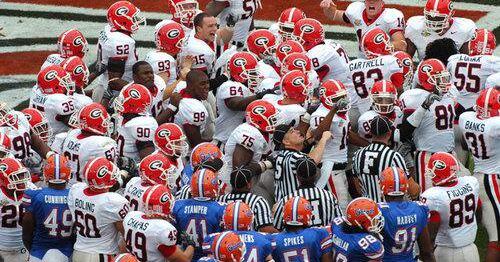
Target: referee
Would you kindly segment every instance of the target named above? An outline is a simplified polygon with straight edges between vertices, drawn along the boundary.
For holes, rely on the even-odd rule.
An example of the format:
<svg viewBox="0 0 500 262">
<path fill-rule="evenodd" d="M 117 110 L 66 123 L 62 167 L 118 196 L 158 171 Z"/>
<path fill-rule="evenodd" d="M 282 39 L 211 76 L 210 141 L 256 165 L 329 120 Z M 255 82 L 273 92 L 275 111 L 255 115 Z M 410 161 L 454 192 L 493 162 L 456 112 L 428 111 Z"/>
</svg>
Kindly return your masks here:
<svg viewBox="0 0 500 262">
<path fill-rule="evenodd" d="M 252 188 L 252 179 L 253 175 L 251 171 L 243 167 L 239 167 L 232 171 L 230 183 L 232 187 L 232 192 L 227 194 L 221 195 L 217 200 L 224 203 L 229 203 L 237 201 L 241 201 L 247 204 L 252 210 L 254 214 L 253 230 L 269 233 L 277 233 L 278 231 L 272 226 L 271 211 L 269 204 L 263 197 L 250 192 Z"/>
<path fill-rule="evenodd" d="M 306 199 L 311 203 L 313 210 L 312 222 L 311 226 L 325 226 L 331 223 L 334 218 L 342 216 L 342 212 L 338 204 L 336 197 L 329 191 L 315 187 L 317 176 L 317 172 L 316 163 L 310 157 L 305 156 L 297 161 L 297 172 L 299 183 L 299 189 L 282 199 L 278 202 L 274 216 L 274 227 L 279 230 L 284 230 L 283 221 L 283 207 L 287 200 L 296 196 L 300 196 Z"/>
<path fill-rule="evenodd" d="M 358 179 L 354 179 L 357 189 L 361 188 L 361 194 L 377 202 L 383 201 L 383 196 L 379 184 L 379 176 L 386 167 L 398 167 L 405 171 L 406 175 L 408 172 L 403 156 L 390 148 L 390 143 L 392 136 L 391 122 L 385 116 L 377 116 L 370 121 L 370 128 L 372 136 L 372 142 L 371 144 L 356 151 L 353 158 L 353 175 Z"/>
</svg>

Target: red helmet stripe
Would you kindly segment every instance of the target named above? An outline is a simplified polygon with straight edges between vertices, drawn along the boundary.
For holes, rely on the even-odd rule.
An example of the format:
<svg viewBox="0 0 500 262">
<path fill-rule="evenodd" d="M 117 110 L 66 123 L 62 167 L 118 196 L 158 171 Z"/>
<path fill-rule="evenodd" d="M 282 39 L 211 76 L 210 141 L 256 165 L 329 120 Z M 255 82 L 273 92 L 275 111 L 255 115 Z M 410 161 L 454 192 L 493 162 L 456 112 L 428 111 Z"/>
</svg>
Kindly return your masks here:
<svg viewBox="0 0 500 262">
<path fill-rule="evenodd" d="M 293 16 L 296 9 L 294 6 L 290 11 L 287 21 L 290 22 L 292 22 Z"/>
<path fill-rule="evenodd" d="M 487 29 L 483 29 L 484 32 L 484 36 L 482 49 L 481 54 L 485 54 L 487 48 L 487 44 L 489 36 L 489 31 Z"/>
<path fill-rule="evenodd" d="M 487 89 L 486 93 L 484 109 L 484 114 L 487 114 L 488 116 L 489 108 L 489 104 L 490 96 L 494 88 L 490 88 L 488 89 Z"/>
</svg>

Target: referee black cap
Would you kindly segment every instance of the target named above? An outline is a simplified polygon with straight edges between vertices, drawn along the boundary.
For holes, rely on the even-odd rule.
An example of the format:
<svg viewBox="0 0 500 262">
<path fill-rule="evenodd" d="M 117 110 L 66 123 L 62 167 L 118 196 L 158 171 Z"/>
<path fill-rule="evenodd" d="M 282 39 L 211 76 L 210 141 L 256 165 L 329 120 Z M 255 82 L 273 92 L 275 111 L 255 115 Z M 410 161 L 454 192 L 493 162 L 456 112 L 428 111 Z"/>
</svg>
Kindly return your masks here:
<svg viewBox="0 0 500 262">
<path fill-rule="evenodd" d="M 370 123 L 370 130 L 373 136 L 382 136 L 390 132 L 392 124 L 391 124 L 390 120 L 383 116 L 377 116 L 371 120 Z"/>
<path fill-rule="evenodd" d="M 233 188 L 240 189 L 246 187 L 252 178 L 253 174 L 251 170 L 247 168 L 243 167 L 237 167 L 236 169 L 231 172 L 230 179 L 230 183 Z"/>
<path fill-rule="evenodd" d="M 315 176 L 317 171 L 317 167 L 315 161 L 308 156 L 305 156 L 297 160 L 296 164 L 297 176 L 304 179 L 307 179 Z"/>
<path fill-rule="evenodd" d="M 295 122 L 295 120 L 292 120 L 291 123 L 290 123 L 286 125 L 284 124 L 278 125 L 275 129 L 273 133 L 273 142 L 274 142 L 276 147 L 279 148 L 282 146 L 283 140 L 287 132 L 294 126 Z"/>
</svg>

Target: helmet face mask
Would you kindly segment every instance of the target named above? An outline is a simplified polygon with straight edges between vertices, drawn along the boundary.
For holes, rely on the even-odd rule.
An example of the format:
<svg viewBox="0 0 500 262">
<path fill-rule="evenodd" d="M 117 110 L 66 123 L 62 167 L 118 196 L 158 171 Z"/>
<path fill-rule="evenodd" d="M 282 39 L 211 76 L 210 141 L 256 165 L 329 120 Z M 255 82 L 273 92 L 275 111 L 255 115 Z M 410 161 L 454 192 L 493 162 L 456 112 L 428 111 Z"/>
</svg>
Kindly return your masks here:
<svg viewBox="0 0 500 262">
<path fill-rule="evenodd" d="M 443 71 L 441 72 L 433 75 L 429 77 L 429 82 L 433 85 L 434 85 L 439 94 L 443 95 L 447 93 L 451 87 L 451 76 L 449 72 L 447 71 Z"/>
<path fill-rule="evenodd" d="M 428 11 L 424 11 L 425 20 L 425 24 L 426 28 L 434 32 L 439 34 L 446 30 L 449 26 L 450 17 L 449 15 L 441 14 L 437 13 L 439 12 Z"/>
<path fill-rule="evenodd" d="M 392 112 L 393 112 L 394 108 L 395 100 L 396 99 L 394 95 L 390 93 L 384 93 L 382 94 L 372 94 L 371 97 L 374 111 L 380 114 L 388 114 Z"/>
</svg>

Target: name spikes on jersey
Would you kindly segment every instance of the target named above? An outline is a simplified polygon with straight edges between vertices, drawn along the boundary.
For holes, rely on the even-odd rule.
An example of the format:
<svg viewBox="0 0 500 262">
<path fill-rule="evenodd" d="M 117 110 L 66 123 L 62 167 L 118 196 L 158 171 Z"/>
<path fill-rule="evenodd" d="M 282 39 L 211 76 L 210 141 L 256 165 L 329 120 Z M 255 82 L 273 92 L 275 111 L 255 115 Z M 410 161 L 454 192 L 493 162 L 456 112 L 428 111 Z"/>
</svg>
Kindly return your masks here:
<svg viewBox="0 0 500 262">
<path fill-rule="evenodd" d="M 273 253 L 272 254 L 275 261 L 320 261 L 323 254 L 330 252 L 332 247 L 332 240 L 326 228 L 317 227 L 319 228 L 307 228 L 292 232 L 286 231 L 277 234 L 269 235 L 273 249 Z"/>
</svg>

